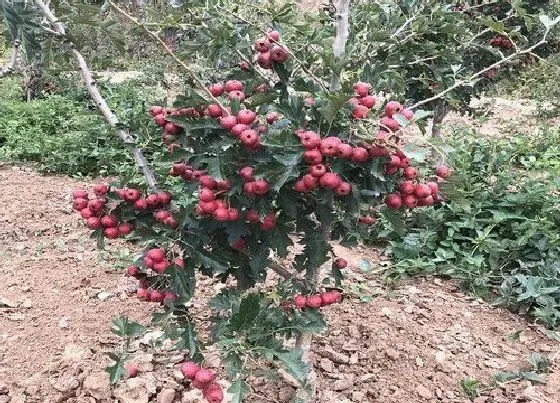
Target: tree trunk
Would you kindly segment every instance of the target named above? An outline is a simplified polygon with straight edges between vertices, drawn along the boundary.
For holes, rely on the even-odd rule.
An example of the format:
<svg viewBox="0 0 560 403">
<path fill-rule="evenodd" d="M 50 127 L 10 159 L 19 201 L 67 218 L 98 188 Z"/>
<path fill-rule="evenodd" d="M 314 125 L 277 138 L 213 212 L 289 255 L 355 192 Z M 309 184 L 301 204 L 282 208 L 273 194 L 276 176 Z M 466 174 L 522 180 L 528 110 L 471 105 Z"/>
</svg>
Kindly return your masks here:
<svg viewBox="0 0 560 403">
<path fill-rule="evenodd" d="M 0 70 L 0 78 L 6 75 L 8 75 L 12 73 L 17 70 L 17 67 L 19 55 L 19 51 L 21 43 L 20 40 L 17 39 L 13 41 L 12 53 L 10 57 L 10 61 L 8 65 L 2 70 Z"/>
<path fill-rule="evenodd" d="M 438 100 L 434 109 L 434 114 L 432 124 L 432 137 L 442 139 L 441 128 L 442 123 L 446 115 L 447 115 L 448 109 L 446 101 L 442 99 Z"/>
</svg>

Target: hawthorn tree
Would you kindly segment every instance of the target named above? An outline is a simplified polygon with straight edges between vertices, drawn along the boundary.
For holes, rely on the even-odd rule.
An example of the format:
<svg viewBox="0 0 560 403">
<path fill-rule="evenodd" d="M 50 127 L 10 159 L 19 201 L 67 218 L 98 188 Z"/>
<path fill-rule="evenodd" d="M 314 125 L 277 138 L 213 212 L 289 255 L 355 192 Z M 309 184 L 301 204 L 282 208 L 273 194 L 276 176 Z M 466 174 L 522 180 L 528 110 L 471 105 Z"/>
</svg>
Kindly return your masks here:
<svg viewBox="0 0 560 403">
<path fill-rule="evenodd" d="M 309 360 L 312 336 L 325 327 L 321 309 L 342 299 L 341 278 L 347 261 L 333 253 L 333 241 L 346 246 L 356 245 L 370 230 L 380 213 L 394 222 L 412 209 L 445 202 L 438 185 L 450 174 L 446 166 L 438 166 L 433 176 L 424 180 L 407 155 L 401 136 L 402 129 L 428 116 L 423 110 L 412 111 L 396 100 L 393 93 L 378 94 L 378 83 L 357 80 L 364 72 L 348 71 L 348 57 L 356 43 L 350 40 L 349 0 L 338 0 L 334 15 L 321 21 L 327 29 L 308 27 L 305 41 L 295 41 L 300 30 L 296 22 L 284 37 L 276 28 L 278 20 L 255 22 L 231 8 L 204 9 L 197 18 L 208 19 L 210 11 L 241 32 L 229 54 L 238 60 L 202 81 L 195 66 L 181 58 L 169 44 L 111 0 L 106 4 L 154 41 L 186 75 L 191 86 L 170 105 L 154 105 L 147 111 L 154 119 L 153 131 L 160 131 L 167 156 L 154 165 L 166 165 L 167 176 L 155 174 L 129 132 L 117 121 L 96 86 L 83 55 L 73 46 L 64 26 L 41 0 L 34 1 L 56 36 L 65 40 L 78 64 L 91 97 L 122 140 L 129 145 L 146 180 L 143 187 L 129 183 L 97 184 L 90 192 L 75 190 L 73 203 L 99 242 L 123 236 L 141 243 L 146 247 L 126 273 L 138 280 L 138 298 L 159 304 L 154 319 L 165 331 L 166 337 L 178 341 L 177 348 L 188 349 L 190 360 L 180 367 L 185 377 L 212 402 L 222 401 L 223 393 L 213 373 L 204 368 L 203 347 L 196 330 L 199 324 L 187 305 L 197 288 L 197 272 L 225 283 L 227 288 L 209 300 L 215 314 L 210 340 L 222 353 L 235 401 L 241 401 L 249 388 L 244 379 L 257 362 L 264 360 L 284 369 L 301 384 L 296 399 L 309 402 L 315 396 L 313 368 Z M 114 382 L 125 374 L 126 349 L 119 355 L 110 356 L 116 361 L 109 371 Z M 141 329 L 121 318 L 115 322 L 119 334 L 131 336 Z M 304 51 L 325 44 L 324 32 L 331 33 L 330 47 L 317 56 Z M 277 16 L 281 20 L 296 16 L 290 7 Z M 445 94 L 462 85 L 462 80 L 441 91 Z M 213 30 L 206 22 L 204 34 Z M 126 369 L 132 377 L 133 368 Z"/>
</svg>

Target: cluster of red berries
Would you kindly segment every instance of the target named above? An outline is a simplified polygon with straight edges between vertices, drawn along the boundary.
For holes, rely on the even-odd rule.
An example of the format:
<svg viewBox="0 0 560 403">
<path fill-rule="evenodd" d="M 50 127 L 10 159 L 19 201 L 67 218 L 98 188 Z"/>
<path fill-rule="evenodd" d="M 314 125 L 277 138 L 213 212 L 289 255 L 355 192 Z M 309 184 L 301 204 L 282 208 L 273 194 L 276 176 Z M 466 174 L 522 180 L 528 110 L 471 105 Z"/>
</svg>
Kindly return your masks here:
<svg viewBox="0 0 560 403">
<path fill-rule="evenodd" d="M 224 83 L 216 83 L 211 85 L 208 89 L 214 97 L 218 97 L 223 95 L 227 95 L 228 100 L 236 100 L 241 101 L 245 100 L 245 96 L 243 83 L 237 80 L 229 80 Z M 219 105 L 215 104 L 212 104 L 207 107 L 206 112 L 208 116 L 215 118 L 222 117 L 223 111 Z"/>
<path fill-rule="evenodd" d="M 164 250 L 160 248 L 155 248 L 148 250 L 143 259 L 143 263 L 146 269 L 152 269 L 156 272 L 160 274 L 164 272 L 172 263 L 166 256 L 166 254 Z"/>
<path fill-rule="evenodd" d="M 236 221 L 241 217 L 238 209 L 229 207 L 226 201 L 216 198 L 222 192 L 227 191 L 223 189 L 215 193 L 212 188 L 201 186 L 199 193 L 199 203 L 195 208 L 196 213 L 202 216 L 211 216 L 216 220 L 221 222 L 230 221 Z"/>
<path fill-rule="evenodd" d="M 490 41 L 490 45 L 493 46 L 499 47 L 505 49 L 512 49 L 514 46 L 513 42 L 507 37 L 497 35 L 493 37 Z"/>
<path fill-rule="evenodd" d="M 172 292 L 167 290 L 149 289 L 147 284 L 141 281 L 140 282 L 136 294 L 139 299 L 146 302 L 165 303 L 165 301 L 176 301 L 177 295 Z"/>
<path fill-rule="evenodd" d="M 253 168 L 249 166 L 245 166 L 240 169 L 239 173 L 242 178 L 245 182 L 243 189 L 245 193 L 251 196 L 262 196 L 269 192 L 269 185 L 267 181 L 263 179 L 255 179 L 253 176 Z"/>
<path fill-rule="evenodd" d="M 422 206 L 429 206 L 444 201 L 443 197 L 439 193 L 439 186 L 437 182 L 441 181 L 449 175 L 449 170 L 445 165 L 441 165 L 436 169 L 437 181 L 431 181 L 424 183 L 416 183 L 411 180 L 402 181 L 399 185 L 399 193 L 392 193 L 386 196 L 385 203 L 390 209 L 399 209 L 403 206 L 409 209 L 411 209 Z"/>
<path fill-rule="evenodd" d="M 134 228 L 132 224 L 125 222 L 119 223 L 118 218 L 110 214 L 106 210 L 107 200 L 104 196 L 109 192 L 109 187 L 104 184 L 98 184 L 93 187 L 93 191 L 96 197 L 90 200 L 87 190 L 76 190 L 72 192 L 73 200 L 73 206 L 74 210 L 79 211 L 81 216 L 86 222 L 87 227 L 93 230 L 103 228 L 103 234 L 106 238 L 113 239 L 130 234 Z"/>
<path fill-rule="evenodd" d="M 285 46 L 279 43 L 280 39 L 280 34 L 276 31 L 269 31 L 266 36 L 263 37 L 256 40 L 254 44 L 254 49 L 257 54 L 256 60 L 259 66 L 264 69 L 272 69 L 274 62 L 283 63 L 289 59 L 290 55 Z"/>
<path fill-rule="evenodd" d="M 169 192 L 161 192 L 148 195 L 143 199 L 141 190 L 130 188 L 126 189 L 117 189 L 116 192 L 122 200 L 133 204 L 134 209 L 140 211 L 151 210 L 155 210 L 153 214 L 155 220 L 172 228 L 177 228 L 177 223 L 170 211 L 164 208 L 166 206 L 171 202 L 172 196 Z"/>
<path fill-rule="evenodd" d="M 266 231 L 273 230 L 276 226 L 276 215 L 273 211 L 268 213 L 261 219 L 258 212 L 255 210 L 250 210 L 246 212 L 246 220 L 251 223 L 259 224 L 261 230 Z"/>
<path fill-rule="evenodd" d="M 174 123 L 166 119 L 166 117 L 171 116 L 179 117 L 187 115 L 195 117 L 199 117 L 201 113 L 193 108 L 167 108 L 160 106 L 153 106 L 149 108 L 149 113 L 153 118 L 156 124 L 164 129 L 164 132 L 162 136 L 162 140 L 165 144 L 170 145 L 176 140 L 178 135 L 182 132 L 182 128 Z"/>
<path fill-rule="evenodd" d="M 336 290 L 332 290 L 324 293 L 309 295 L 311 296 L 296 295 L 293 300 L 293 304 L 298 308 L 318 308 L 340 302 L 342 298 L 342 293 Z"/>
<path fill-rule="evenodd" d="M 204 396 L 209 403 L 219 403 L 223 401 L 224 395 L 221 387 L 215 380 L 215 375 L 209 369 L 201 368 L 195 363 L 191 361 L 182 363 L 180 368 L 181 372 L 185 378 L 190 380 L 193 387 L 202 390 Z"/>
</svg>

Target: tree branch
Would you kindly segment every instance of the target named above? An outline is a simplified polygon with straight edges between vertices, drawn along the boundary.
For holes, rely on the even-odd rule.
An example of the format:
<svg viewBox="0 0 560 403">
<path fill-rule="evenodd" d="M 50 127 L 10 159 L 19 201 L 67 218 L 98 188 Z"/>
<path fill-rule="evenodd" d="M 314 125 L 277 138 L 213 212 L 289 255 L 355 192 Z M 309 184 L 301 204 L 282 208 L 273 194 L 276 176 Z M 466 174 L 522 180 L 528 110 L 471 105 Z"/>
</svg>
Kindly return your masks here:
<svg viewBox="0 0 560 403">
<path fill-rule="evenodd" d="M 333 43 L 333 53 L 335 60 L 340 61 L 344 54 L 349 33 L 348 20 L 349 4 L 351 0 L 339 0 L 339 1 L 336 7 L 336 16 L 337 22 L 335 39 Z M 330 91 L 339 91 L 341 87 L 340 80 L 341 71 L 334 71 L 330 86 Z"/>
<path fill-rule="evenodd" d="M 82 78 L 90 96 L 96 104 L 106 121 L 116 132 L 119 137 L 130 149 L 137 165 L 144 176 L 150 190 L 157 192 L 158 188 L 155 176 L 141 150 L 135 146 L 134 140 L 130 133 L 126 130 L 118 128 L 119 123 L 118 119 L 102 96 L 93 77 L 85 59 L 81 53 L 73 47 L 71 51 L 81 71 Z M 39 0 L 34 0 L 34 2 L 41 12 L 53 27 L 54 31 L 58 33 L 62 36 L 66 35 L 65 27 L 56 17 L 50 9 L 48 5 Z"/>
<path fill-rule="evenodd" d="M 210 91 L 202 81 L 189 67 L 186 63 L 182 61 L 164 41 L 147 27 L 135 18 L 119 7 L 112 1 L 108 1 L 108 4 L 121 15 L 145 31 L 147 35 L 154 39 L 165 51 L 171 58 L 184 69 L 200 90 L 204 91 L 211 100 L 218 105 L 226 115 L 230 114 L 228 110 L 221 103 Z"/>
</svg>

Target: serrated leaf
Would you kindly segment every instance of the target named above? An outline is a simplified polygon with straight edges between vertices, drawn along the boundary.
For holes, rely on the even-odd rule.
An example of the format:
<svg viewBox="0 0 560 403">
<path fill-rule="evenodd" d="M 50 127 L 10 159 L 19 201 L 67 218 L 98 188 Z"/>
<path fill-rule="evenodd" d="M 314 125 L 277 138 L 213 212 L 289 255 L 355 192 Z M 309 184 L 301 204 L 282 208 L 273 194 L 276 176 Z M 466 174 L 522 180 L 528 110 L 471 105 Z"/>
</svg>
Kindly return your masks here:
<svg viewBox="0 0 560 403">
<path fill-rule="evenodd" d="M 174 265 L 164 271 L 168 277 L 170 282 L 169 284 L 172 291 L 182 299 L 190 300 L 194 293 L 196 285 L 196 281 L 195 274 L 193 268 L 185 268 Z"/>
<path fill-rule="evenodd" d="M 231 403 L 242 403 L 244 397 L 249 393 L 250 389 L 245 381 L 240 379 L 232 382 L 230 386 L 227 391 L 231 399 Z"/>
<path fill-rule="evenodd" d="M 254 293 L 250 293 L 243 298 L 240 303 L 238 311 L 232 315 L 228 326 L 231 330 L 235 331 L 239 331 L 250 327 L 253 323 L 259 312 L 260 308 L 260 298 L 258 294 Z"/>
<path fill-rule="evenodd" d="M 189 351 L 189 356 L 194 362 L 199 362 L 204 358 L 200 352 L 201 351 L 200 344 L 197 333 L 194 327 L 190 322 L 185 324 L 185 326 L 179 336 L 179 341 L 176 346 L 178 349 L 183 350 L 185 349 Z"/>
<path fill-rule="evenodd" d="M 125 376 L 127 372 L 124 366 L 124 362 L 119 358 L 113 365 L 106 367 L 106 372 L 108 372 L 110 377 L 110 383 L 112 384 L 116 384 L 121 378 Z"/>
<path fill-rule="evenodd" d="M 308 367 L 302 360 L 302 351 L 293 350 L 292 351 L 283 353 L 275 353 L 276 358 L 283 363 L 287 371 L 299 381 L 303 384 L 306 380 L 308 371 Z"/>
<path fill-rule="evenodd" d="M 141 333 L 145 330 L 144 326 L 134 321 L 130 321 L 128 317 L 122 315 L 114 319 L 112 323 L 113 327 L 111 329 L 112 332 L 122 337 L 133 337 Z"/>
</svg>

